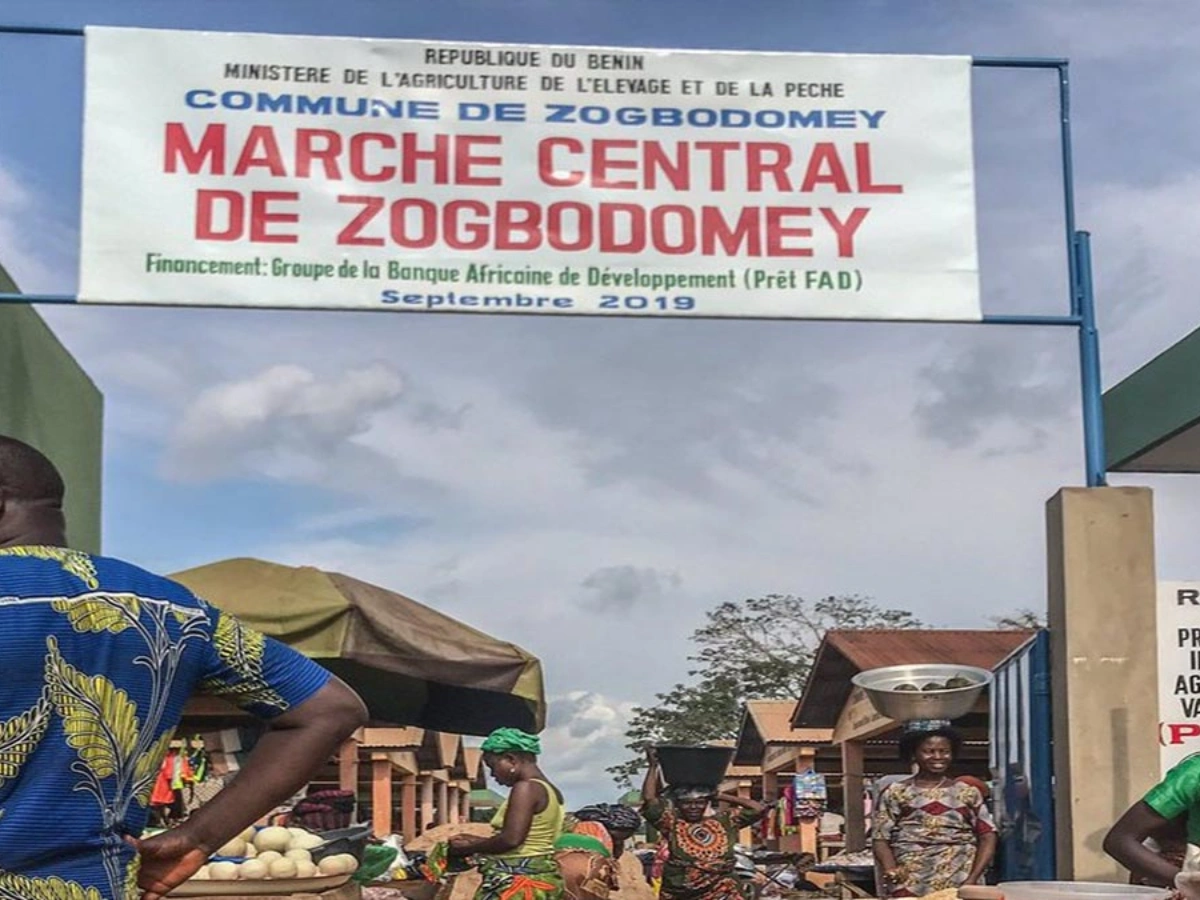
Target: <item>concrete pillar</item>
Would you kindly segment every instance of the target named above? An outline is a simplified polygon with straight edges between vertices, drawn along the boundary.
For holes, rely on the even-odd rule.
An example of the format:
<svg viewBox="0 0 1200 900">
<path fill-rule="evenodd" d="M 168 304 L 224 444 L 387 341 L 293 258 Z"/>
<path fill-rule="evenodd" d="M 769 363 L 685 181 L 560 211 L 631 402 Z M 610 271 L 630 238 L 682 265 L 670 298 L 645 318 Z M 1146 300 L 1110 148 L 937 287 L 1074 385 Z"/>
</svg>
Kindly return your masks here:
<svg viewBox="0 0 1200 900">
<path fill-rule="evenodd" d="M 736 796 L 743 799 L 752 799 L 751 792 L 751 782 L 747 781 L 739 781 L 736 790 Z M 745 846 L 753 846 L 753 828 L 745 828 L 740 830 L 738 841 Z"/>
<path fill-rule="evenodd" d="M 359 761 L 359 745 L 355 737 L 350 737 L 343 742 L 338 752 L 339 780 L 339 788 L 344 791 L 353 792 L 357 799 L 358 791 Z"/>
<path fill-rule="evenodd" d="M 461 822 L 466 823 L 471 822 L 471 814 L 470 791 L 469 787 L 462 789 L 460 796 L 460 818 Z"/>
<path fill-rule="evenodd" d="M 452 784 L 448 786 L 447 795 L 447 817 L 449 824 L 459 825 L 461 805 L 459 795 L 459 789 L 457 785 Z"/>
<path fill-rule="evenodd" d="M 448 792 L 448 784 L 444 781 L 438 781 L 436 787 L 437 797 L 436 804 L 437 808 L 436 817 L 436 821 L 438 825 L 443 825 L 449 823 Z"/>
<path fill-rule="evenodd" d="M 384 838 L 392 833 L 392 765 L 389 759 L 374 759 L 372 763 L 372 817 L 373 831 L 376 837 Z"/>
<path fill-rule="evenodd" d="M 418 836 L 417 813 L 417 776 L 412 774 L 404 774 L 401 781 L 401 826 L 404 839 L 406 843 L 410 842 Z"/>
<path fill-rule="evenodd" d="M 1059 879 L 1116 882 L 1126 881 L 1124 871 L 1101 851 L 1101 840 L 1112 823 L 1158 779 L 1157 712 L 1156 583 L 1153 531 L 1152 492 L 1146 488 L 1072 488 L 1059 491 L 1047 504 L 1048 588 L 1051 638 L 1057 864 Z"/>
<path fill-rule="evenodd" d="M 421 774 L 420 779 L 420 792 L 421 818 L 420 827 L 423 831 L 435 824 L 434 813 L 434 783 L 432 774 Z"/>
<path fill-rule="evenodd" d="M 847 852 L 859 852 L 867 848 L 868 825 L 866 819 L 863 801 L 864 791 L 864 767 L 863 744 L 856 740 L 845 740 L 841 744 L 845 825 L 845 848 Z"/>
</svg>

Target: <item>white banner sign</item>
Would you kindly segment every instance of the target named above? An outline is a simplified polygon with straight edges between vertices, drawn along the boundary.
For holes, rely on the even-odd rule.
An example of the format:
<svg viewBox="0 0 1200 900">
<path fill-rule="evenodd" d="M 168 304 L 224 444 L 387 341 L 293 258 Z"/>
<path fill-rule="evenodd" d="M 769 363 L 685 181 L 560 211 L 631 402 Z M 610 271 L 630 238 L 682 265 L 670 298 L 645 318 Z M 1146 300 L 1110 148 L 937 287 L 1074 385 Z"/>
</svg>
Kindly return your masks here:
<svg viewBox="0 0 1200 900">
<path fill-rule="evenodd" d="M 1160 723 L 1159 727 L 1160 757 L 1162 775 L 1186 757 L 1200 751 L 1200 582 L 1161 582 L 1158 586 L 1158 605 L 1157 616 Z"/>
<path fill-rule="evenodd" d="M 970 320 L 979 319 L 969 58 L 707 52 L 475 44 L 88 28 L 80 300 L 92 302 L 496 312 L 853 319 Z"/>
</svg>

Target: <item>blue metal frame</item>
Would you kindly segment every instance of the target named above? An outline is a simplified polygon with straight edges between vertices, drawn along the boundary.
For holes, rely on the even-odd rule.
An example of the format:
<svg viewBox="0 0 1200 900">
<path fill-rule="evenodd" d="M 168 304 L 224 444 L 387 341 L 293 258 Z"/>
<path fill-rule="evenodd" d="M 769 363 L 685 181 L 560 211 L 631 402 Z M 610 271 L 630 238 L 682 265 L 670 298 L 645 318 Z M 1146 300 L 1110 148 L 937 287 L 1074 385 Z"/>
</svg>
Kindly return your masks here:
<svg viewBox="0 0 1200 900">
<path fill-rule="evenodd" d="M 1073 159 L 1070 123 L 1069 61 L 1060 58 L 974 57 L 971 64 L 978 68 L 1044 69 L 1057 71 L 1059 82 L 1059 103 L 1065 233 L 1069 276 L 1069 316 L 1021 315 L 984 315 L 982 324 L 1013 326 L 1067 326 L 1078 328 L 1085 459 L 1086 484 L 1090 487 L 1104 486 L 1106 480 L 1099 337 L 1096 322 L 1089 233 L 1076 230 Z M 0 24 L 0 34 L 83 37 L 83 29 Z M 0 293 L 0 303 L 68 304 L 77 302 L 77 296 L 61 294 L 22 294 Z"/>
</svg>

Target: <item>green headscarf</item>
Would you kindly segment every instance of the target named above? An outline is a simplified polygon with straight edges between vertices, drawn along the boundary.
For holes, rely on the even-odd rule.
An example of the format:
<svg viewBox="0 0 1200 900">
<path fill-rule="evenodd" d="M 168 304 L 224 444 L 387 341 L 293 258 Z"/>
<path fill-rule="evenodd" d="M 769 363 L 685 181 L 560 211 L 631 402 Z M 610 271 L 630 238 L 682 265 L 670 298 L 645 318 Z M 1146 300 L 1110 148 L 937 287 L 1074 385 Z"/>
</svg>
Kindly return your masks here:
<svg viewBox="0 0 1200 900">
<path fill-rule="evenodd" d="M 541 753 L 541 746 L 540 739 L 536 736 L 515 728 L 503 727 L 493 731 L 484 742 L 481 748 L 484 753 L 493 754 L 501 754 L 513 752 L 522 752 L 536 756 Z"/>
</svg>

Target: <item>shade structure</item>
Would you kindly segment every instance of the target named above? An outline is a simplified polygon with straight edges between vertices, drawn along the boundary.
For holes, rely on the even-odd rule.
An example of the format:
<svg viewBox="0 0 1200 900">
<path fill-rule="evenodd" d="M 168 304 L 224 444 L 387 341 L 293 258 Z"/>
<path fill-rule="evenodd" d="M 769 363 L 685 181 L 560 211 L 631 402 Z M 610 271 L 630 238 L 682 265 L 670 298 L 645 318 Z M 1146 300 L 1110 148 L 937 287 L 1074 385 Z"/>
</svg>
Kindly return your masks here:
<svg viewBox="0 0 1200 900">
<path fill-rule="evenodd" d="M 469 795 L 471 807 L 482 809 L 498 809 L 503 803 L 505 798 L 498 793 L 490 789 L 485 789 L 472 790 Z"/>
<path fill-rule="evenodd" d="M 292 567 L 257 559 L 235 558 L 202 566 L 172 575 L 200 597 L 318 661 L 359 691 L 375 720 L 461 734 L 482 735 L 504 725 L 538 733 L 544 727 L 545 705 L 540 661 L 516 645 L 499 640 L 398 593 L 342 574 L 309 567 Z"/>
</svg>

